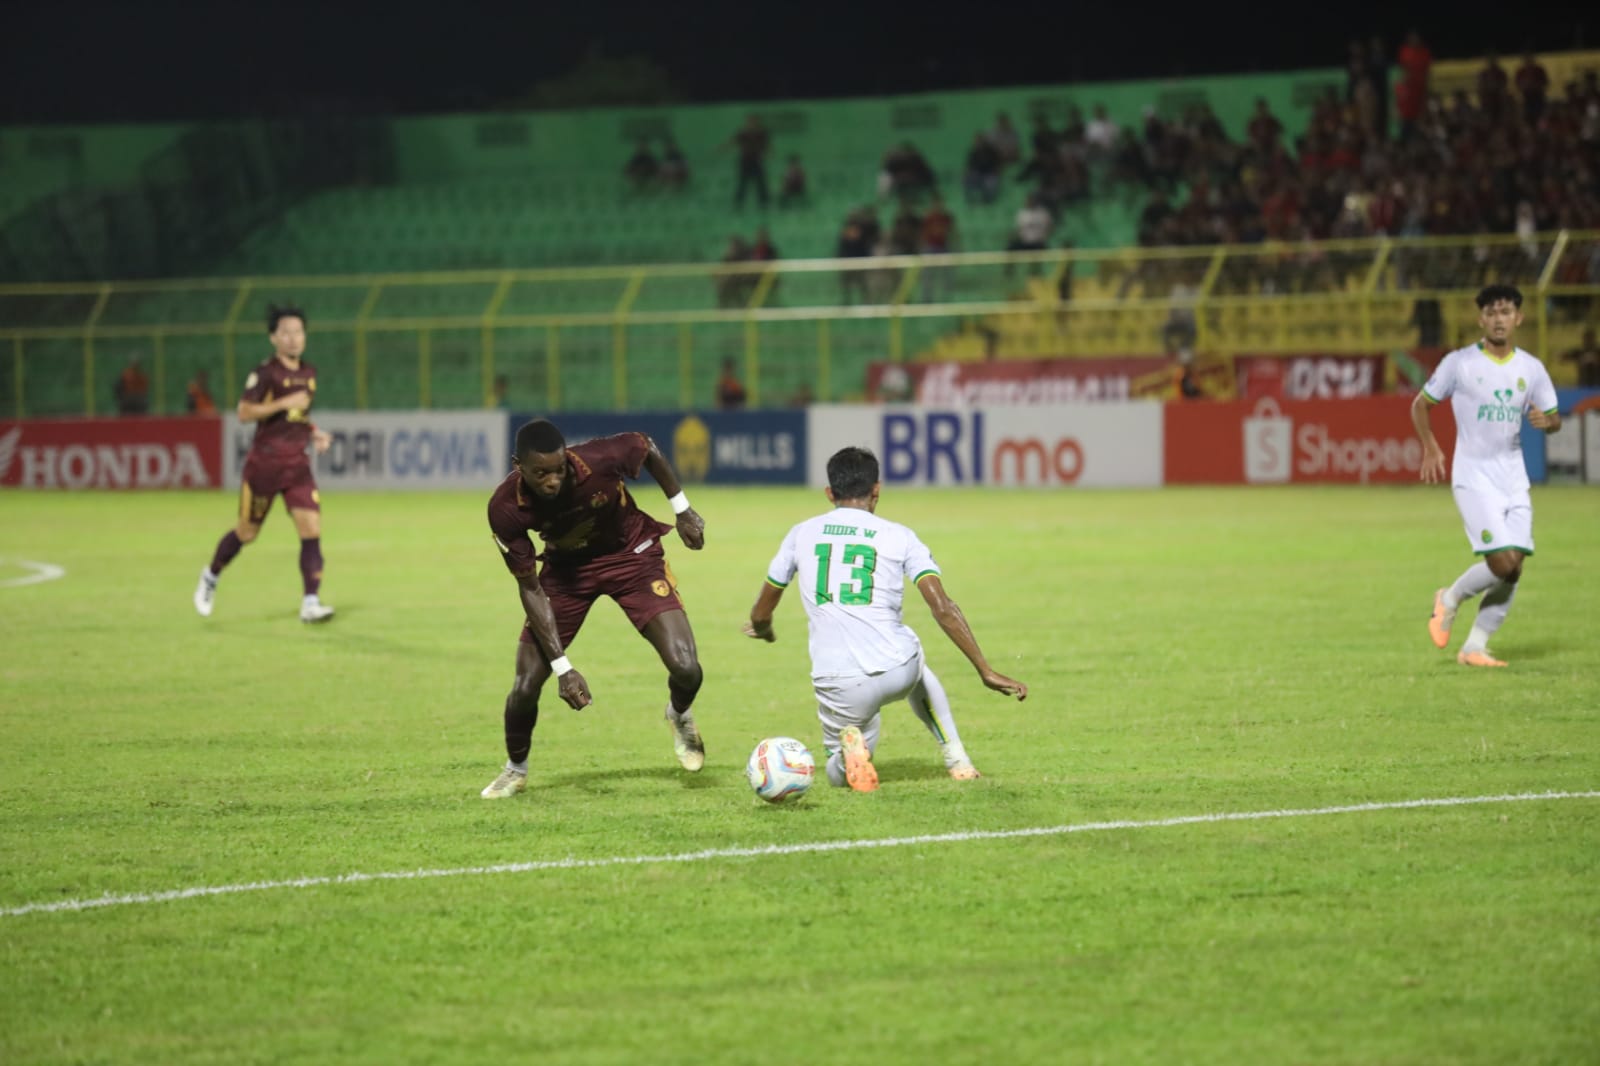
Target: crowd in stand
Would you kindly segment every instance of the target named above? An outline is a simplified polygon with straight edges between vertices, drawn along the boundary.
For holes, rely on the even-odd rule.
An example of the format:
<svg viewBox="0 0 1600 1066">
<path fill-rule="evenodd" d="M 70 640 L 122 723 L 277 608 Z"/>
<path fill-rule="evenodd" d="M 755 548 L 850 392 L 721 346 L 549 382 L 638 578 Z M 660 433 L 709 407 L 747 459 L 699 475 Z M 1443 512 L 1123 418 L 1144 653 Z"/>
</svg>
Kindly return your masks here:
<svg viewBox="0 0 1600 1066">
<path fill-rule="evenodd" d="M 1593 70 L 1555 92 L 1548 73 L 1530 53 L 1510 70 L 1492 53 L 1476 78 L 1476 94 L 1431 92 L 1432 55 L 1419 35 L 1412 32 L 1392 58 L 1382 39 L 1350 42 L 1344 87 L 1317 100 L 1305 131 L 1291 142 L 1266 100 L 1259 100 L 1240 138 L 1231 138 L 1208 104 L 1194 104 L 1179 117 L 1164 117 L 1148 105 L 1135 125 L 1124 128 L 1096 104 L 1088 117 L 1074 107 L 1057 124 L 1038 114 L 1025 140 L 1004 112 L 989 129 L 975 133 L 960 171 L 961 192 L 967 204 L 992 204 L 1009 181 L 1028 186 L 1006 248 L 1042 251 L 1057 237 L 1061 212 L 1099 190 L 1145 189 L 1136 238 L 1142 246 L 1174 246 L 1399 236 L 1518 234 L 1530 263 L 1543 259 L 1534 234 L 1553 230 L 1600 228 L 1600 84 Z M 913 143 L 901 142 L 883 154 L 877 178 L 878 202 L 854 209 L 841 224 L 834 253 L 840 258 L 949 252 L 959 248 L 957 221 L 940 195 L 936 170 Z M 737 158 L 736 206 L 752 191 L 761 206 L 769 204 L 766 164 L 772 135 L 752 114 L 723 147 Z M 637 188 L 674 189 L 688 181 L 688 165 L 669 139 L 658 156 L 642 143 L 624 172 Z M 799 157 L 790 156 L 777 196 L 779 208 L 807 202 L 807 178 Z M 728 262 L 777 258 L 765 231 L 752 242 L 735 237 L 723 259 Z M 730 274 L 718 294 L 730 307 L 749 295 L 746 277 Z M 870 272 L 860 271 L 846 280 L 846 298 L 877 296 Z M 1321 285 L 1359 267 L 1334 255 L 1321 261 Z M 1222 279 L 1224 286 L 1272 287 L 1276 280 L 1245 267 L 1243 276 Z M 1562 281 L 1600 280 L 1600 265 L 1584 261 Z"/>
</svg>

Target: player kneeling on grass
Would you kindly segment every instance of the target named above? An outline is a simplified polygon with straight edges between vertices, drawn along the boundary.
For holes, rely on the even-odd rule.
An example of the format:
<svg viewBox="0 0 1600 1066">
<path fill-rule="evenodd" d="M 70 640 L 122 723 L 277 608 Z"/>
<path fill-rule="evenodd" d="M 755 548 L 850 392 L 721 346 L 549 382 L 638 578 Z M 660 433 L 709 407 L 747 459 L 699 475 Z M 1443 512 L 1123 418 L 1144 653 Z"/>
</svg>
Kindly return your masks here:
<svg viewBox="0 0 1600 1066">
<path fill-rule="evenodd" d="M 668 673 L 669 701 L 664 714 L 674 736 L 674 752 L 683 768 L 692 772 L 704 766 L 704 746 L 690 709 L 703 680 L 694 637 L 665 558 L 662 537 L 675 527 L 658 522 L 640 509 L 624 483 L 647 469 L 670 500 L 680 540 L 693 551 L 704 547 L 704 521 L 690 506 L 671 467 L 650 438 L 636 432 L 595 439 L 568 448 L 558 427 L 542 418 L 523 425 L 517 432 L 513 471 L 493 493 L 487 511 L 493 537 L 517 583 L 526 618 L 517 653 L 515 683 L 505 702 L 504 725 L 507 764 L 481 795 L 487 799 L 506 798 L 526 788 L 527 764 L 542 686 L 553 671 L 562 700 L 576 710 L 592 703 L 587 684 L 565 655 L 597 597 L 611 596 L 655 649 Z M 545 551 L 536 554 L 530 533 L 540 535 Z"/>
<path fill-rule="evenodd" d="M 785 589 L 796 579 L 808 618 L 812 675 L 831 783 L 858 791 L 875 791 L 879 780 L 871 759 L 878 741 L 881 707 L 904 698 L 940 745 L 947 770 L 954 779 L 969 780 L 980 776 L 962 745 L 944 688 L 924 662 L 920 639 L 903 621 L 903 599 L 907 582 L 917 587 L 942 629 L 971 662 L 988 688 L 1025 700 L 1028 686 L 991 669 L 959 608 L 945 593 L 939 567 L 913 530 L 875 515 L 881 489 L 878 459 L 867 449 L 848 447 L 834 454 L 826 465 L 830 484 L 826 492 L 835 509 L 795 525 L 784 539 L 742 632 L 747 636 L 773 642 L 772 616 Z"/>
<path fill-rule="evenodd" d="M 1483 338 L 1476 344 L 1447 354 L 1411 405 L 1412 422 L 1425 450 L 1420 475 L 1423 482 L 1436 483 L 1446 476 L 1445 454 L 1430 429 L 1430 406 L 1450 398 L 1457 428 L 1450 483 L 1471 549 L 1482 558 L 1447 587 L 1436 591 L 1428 632 L 1436 647 L 1446 648 L 1457 609 L 1469 599 L 1484 594 L 1473 626 L 1457 657 L 1462 666 L 1505 667 L 1489 650 L 1486 643 L 1506 619 L 1521 575 L 1523 559 L 1534 553 L 1529 482 L 1520 443 L 1522 422 L 1550 434 L 1561 426 L 1553 383 L 1540 359 L 1514 345 L 1512 335 L 1522 320 L 1520 291 L 1510 285 L 1490 285 L 1477 295 Z"/>
</svg>

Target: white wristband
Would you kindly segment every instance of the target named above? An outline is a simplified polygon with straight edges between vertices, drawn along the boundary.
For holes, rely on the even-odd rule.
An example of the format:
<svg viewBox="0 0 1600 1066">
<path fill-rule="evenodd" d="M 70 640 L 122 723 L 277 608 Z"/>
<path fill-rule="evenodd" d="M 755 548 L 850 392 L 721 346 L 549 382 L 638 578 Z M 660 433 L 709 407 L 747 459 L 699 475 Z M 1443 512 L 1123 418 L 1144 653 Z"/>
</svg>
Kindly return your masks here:
<svg viewBox="0 0 1600 1066">
<path fill-rule="evenodd" d="M 553 659 L 550 664 L 555 676 L 559 678 L 572 671 L 573 667 L 568 658 L 564 655 Z"/>
<path fill-rule="evenodd" d="M 690 508 L 690 504 L 685 493 L 681 491 L 669 499 L 669 502 L 675 515 L 680 515 Z"/>
</svg>

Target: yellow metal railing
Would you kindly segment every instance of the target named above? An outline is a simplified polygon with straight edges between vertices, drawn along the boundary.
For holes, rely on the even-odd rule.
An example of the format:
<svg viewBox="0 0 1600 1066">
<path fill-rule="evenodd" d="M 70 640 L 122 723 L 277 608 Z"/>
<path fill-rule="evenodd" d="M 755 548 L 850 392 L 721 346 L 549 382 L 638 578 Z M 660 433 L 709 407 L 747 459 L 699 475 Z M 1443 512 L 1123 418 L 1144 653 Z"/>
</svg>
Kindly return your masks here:
<svg viewBox="0 0 1600 1066">
<path fill-rule="evenodd" d="M 195 369 L 221 370 L 215 394 L 225 407 L 237 396 L 243 359 L 261 358 L 269 351 L 250 306 L 291 299 L 308 309 L 312 359 L 323 371 L 323 402 L 366 408 L 495 403 L 496 378 L 507 377 L 515 406 L 544 408 L 682 406 L 709 403 L 718 367 L 727 360 L 742 369 L 751 404 L 781 404 L 784 387 L 822 401 L 857 396 L 865 363 L 881 359 L 1160 355 L 1180 345 L 1206 355 L 1373 352 L 1415 347 L 1429 339 L 1448 347 L 1475 337 L 1474 293 L 1485 283 L 1510 282 L 1525 292 L 1525 343 L 1547 357 L 1600 318 L 1600 232 L 1564 232 L 1525 237 L 1407 238 L 1182 248 L 976 253 L 923 257 L 404 274 L 0 285 L 0 410 L 17 414 L 104 412 L 118 358 L 150 356 L 156 412 L 171 408 L 172 387 Z"/>
</svg>

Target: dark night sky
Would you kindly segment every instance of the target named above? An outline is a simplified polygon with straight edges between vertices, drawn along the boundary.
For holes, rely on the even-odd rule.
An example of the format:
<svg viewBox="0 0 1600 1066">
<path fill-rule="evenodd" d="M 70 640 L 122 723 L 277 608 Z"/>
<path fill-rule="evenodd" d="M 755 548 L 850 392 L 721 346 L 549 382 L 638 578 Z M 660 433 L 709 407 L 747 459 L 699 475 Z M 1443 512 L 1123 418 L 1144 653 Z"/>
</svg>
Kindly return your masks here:
<svg viewBox="0 0 1600 1066">
<path fill-rule="evenodd" d="M 1259 5 L 1191 5 L 1175 16 L 1113 0 L 1090 4 L 956 3 L 954 17 L 933 15 L 934 6 L 761 0 L 740 4 L 717 0 L 670 5 L 591 0 L 494 5 L 463 0 L 440 4 L 314 4 L 293 0 L 247 5 L 151 2 L 0 3 L 0 122 L 83 122 L 228 117 L 305 110 L 309 101 L 331 98 L 350 106 L 400 113 L 494 108 L 514 101 L 541 80 L 564 74 L 592 47 L 611 57 L 643 55 L 663 66 L 691 101 L 903 93 L 937 89 L 1175 76 L 1339 65 L 1349 36 L 1383 32 L 1392 48 L 1409 25 L 1418 24 L 1438 57 L 1476 55 L 1497 44 L 1503 53 L 1572 47 L 1586 40 L 1576 16 L 1519 20 L 1503 5 L 1479 17 L 1463 5 L 1411 6 L 1398 15 L 1387 5 L 1292 1 L 1265 18 Z"/>
</svg>

